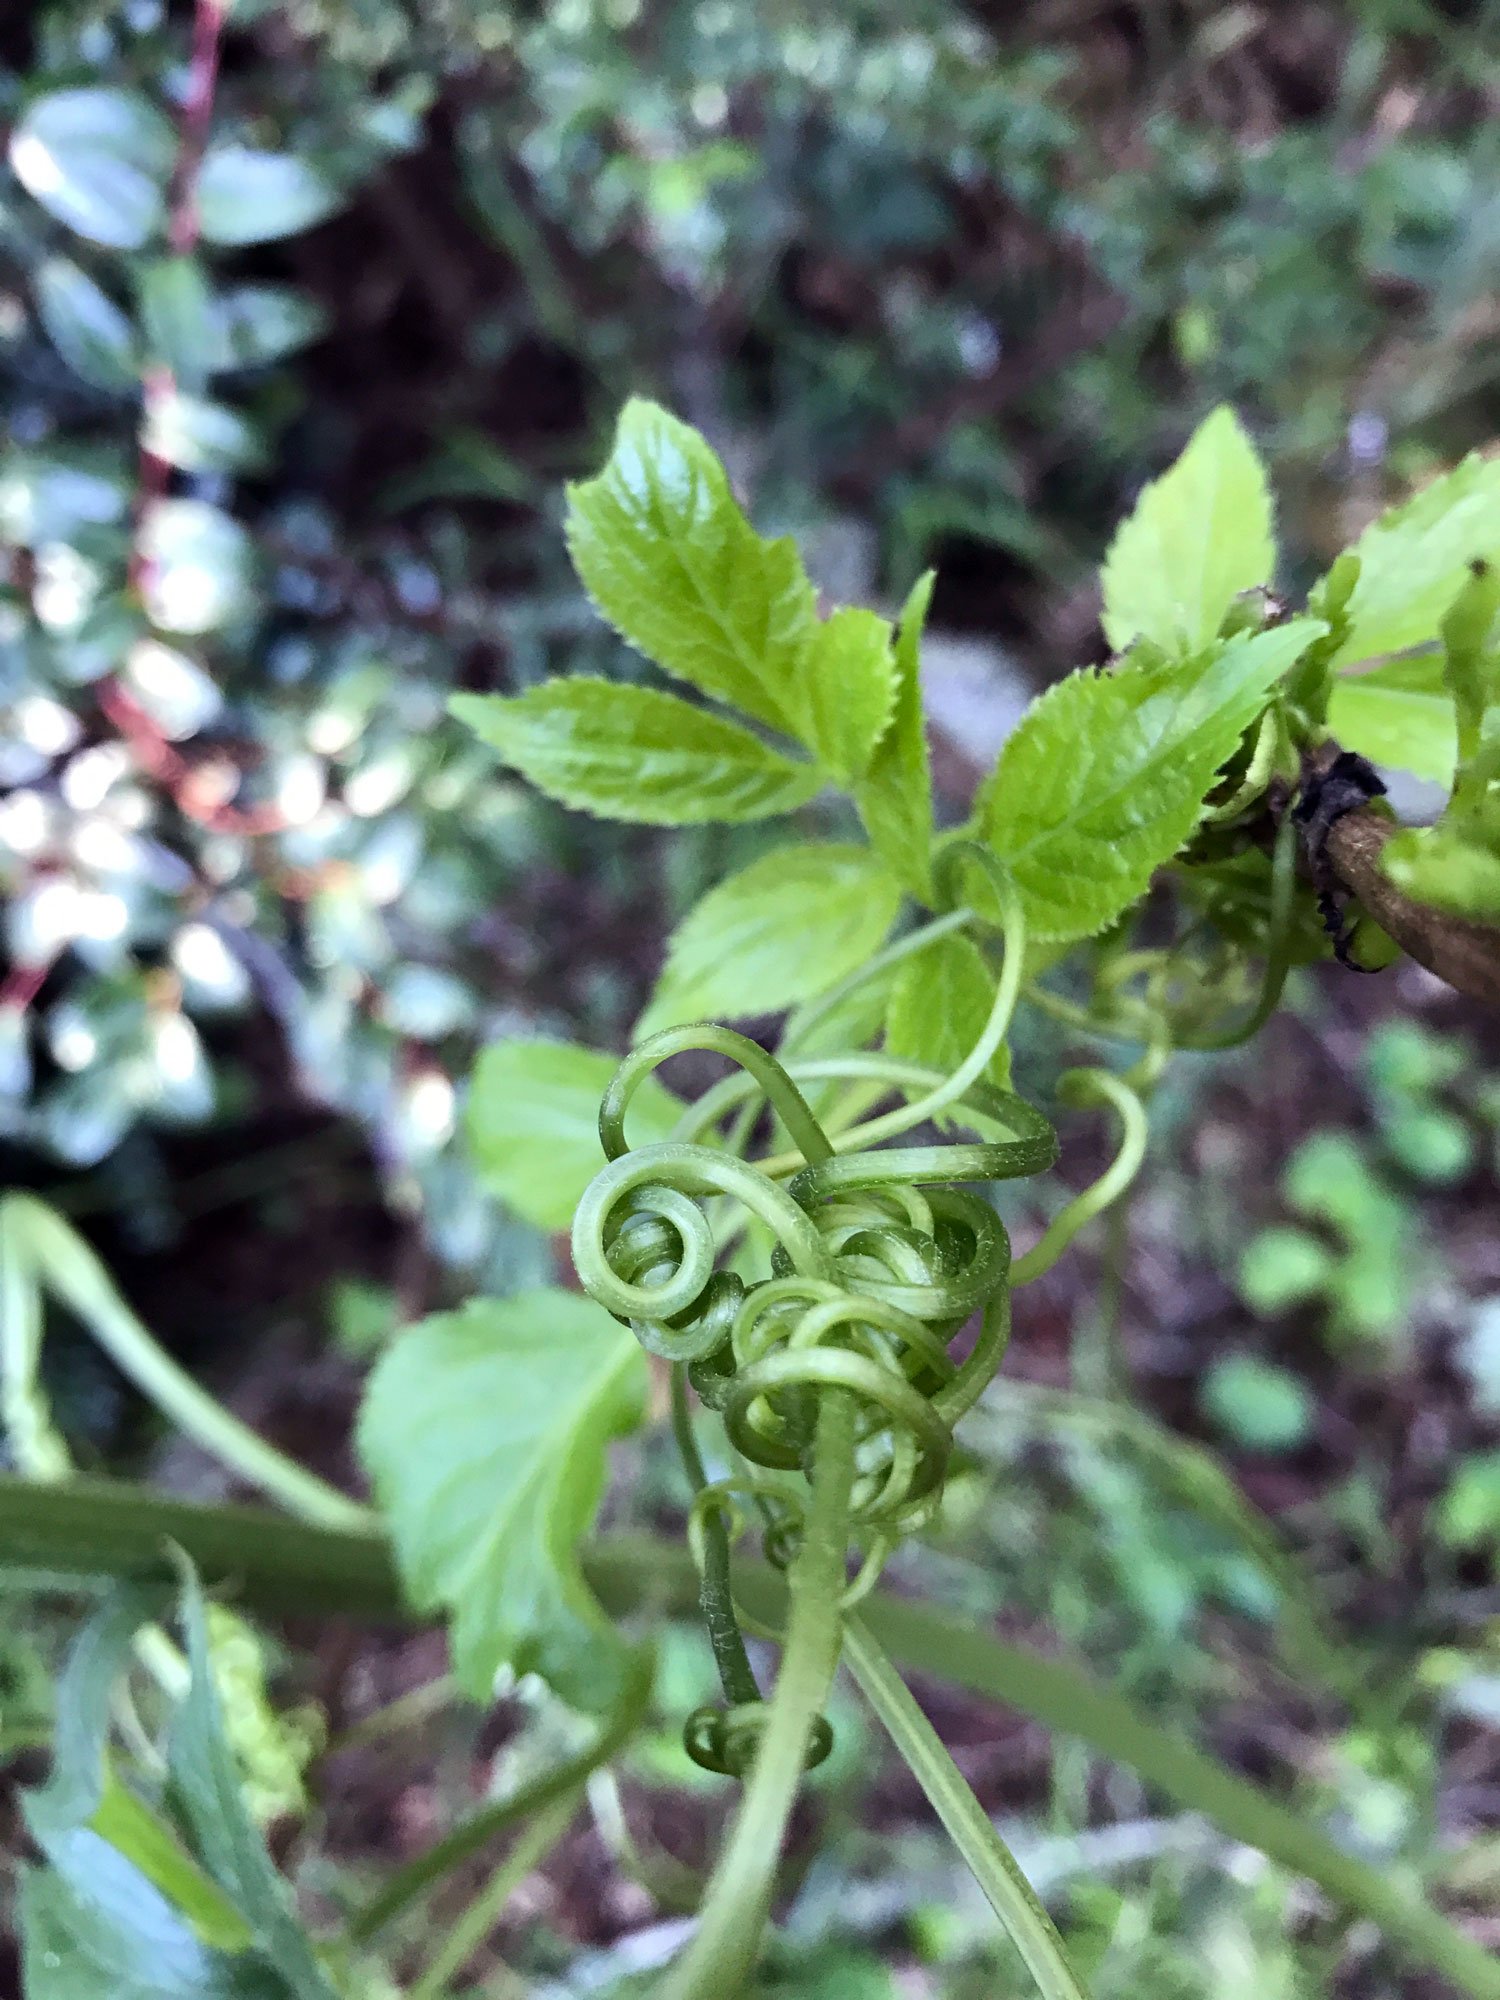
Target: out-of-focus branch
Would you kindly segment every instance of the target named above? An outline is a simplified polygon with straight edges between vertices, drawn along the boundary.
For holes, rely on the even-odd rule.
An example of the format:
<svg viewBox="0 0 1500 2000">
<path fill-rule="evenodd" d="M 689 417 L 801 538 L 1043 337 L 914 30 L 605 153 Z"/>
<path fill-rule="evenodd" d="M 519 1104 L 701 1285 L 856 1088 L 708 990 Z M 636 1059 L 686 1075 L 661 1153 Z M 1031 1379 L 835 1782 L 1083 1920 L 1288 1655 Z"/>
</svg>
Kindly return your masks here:
<svg viewBox="0 0 1500 2000">
<path fill-rule="evenodd" d="M 1500 930 L 1449 915 L 1412 901 L 1383 873 L 1380 856 L 1388 839 L 1399 830 L 1398 823 L 1374 807 L 1362 807 L 1342 814 L 1327 831 L 1325 850 L 1326 862 L 1342 886 L 1356 896 L 1370 915 L 1407 954 L 1458 991 L 1500 1012 Z"/>
</svg>

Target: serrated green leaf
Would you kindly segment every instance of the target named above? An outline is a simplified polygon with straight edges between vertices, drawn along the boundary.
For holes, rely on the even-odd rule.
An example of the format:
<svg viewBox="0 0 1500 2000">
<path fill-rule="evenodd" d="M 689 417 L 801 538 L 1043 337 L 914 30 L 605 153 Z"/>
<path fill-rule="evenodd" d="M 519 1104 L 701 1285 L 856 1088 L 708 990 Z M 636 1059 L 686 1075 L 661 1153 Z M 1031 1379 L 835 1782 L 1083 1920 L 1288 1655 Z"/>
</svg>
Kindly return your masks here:
<svg viewBox="0 0 1500 2000">
<path fill-rule="evenodd" d="M 1435 653 L 1412 659 L 1393 661 L 1363 673 L 1342 675 L 1335 681 L 1328 709 L 1328 728 L 1339 744 L 1380 764 L 1391 765 L 1444 785 L 1452 784 L 1457 758 L 1455 709 L 1445 684 L 1442 657 Z"/>
<path fill-rule="evenodd" d="M 171 123 L 148 101 L 135 92 L 103 87 L 83 87 L 52 92 L 32 100 L 12 132 L 8 154 L 16 176 L 36 201 L 58 220 L 92 241 L 117 250 L 140 249 L 165 218 L 165 190 L 178 149 Z"/>
<path fill-rule="evenodd" d="M 135 389 L 139 380 L 139 361 L 135 333 L 129 318 L 99 286 L 70 260 L 52 257 L 39 266 L 35 282 L 37 307 L 43 326 L 66 363 L 84 380 L 107 391 L 116 392 Z"/>
<path fill-rule="evenodd" d="M 240 246 L 280 239 L 304 230 L 328 217 L 342 202 L 342 193 L 307 161 L 295 155 L 258 150 L 234 143 L 211 147 L 201 165 L 196 190 L 200 232 L 206 242 L 226 246 Z"/>
<path fill-rule="evenodd" d="M 798 733 L 829 770 L 845 786 L 864 776 L 892 718 L 896 693 L 896 666 L 892 649 L 892 630 L 888 621 L 864 608 L 843 608 L 815 627 L 799 670 L 800 700 Z"/>
<path fill-rule="evenodd" d="M 994 1004 L 997 981 L 974 942 L 960 933 L 942 936 L 899 966 L 890 996 L 886 1020 L 886 1046 L 893 1055 L 927 1064 L 949 1073 L 957 1069 L 978 1042 Z M 1010 1087 L 1010 1051 L 1002 1045 L 988 1067 L 987 1078 L 1004 1089 Z"/>
<path fill-rule="evenodd" d="M 1349 633 L 1334 659 L 1335 666 L 1384 656 L 1436 641 L 1444 618 L 1464 584 L 1472 561 L 1500 559 L 1500 460 L 1475 454 L 1373 523 L 1354 546 L 1362 567 L 1348 606 Z"/>
<path fill-rule="evenodd" d="M 866 776 L 854 789 L 855 804 L 876 851 L 906 887 L 923 901 L 931 898 L 931 847 L 933 824 L 931 782 L 920 685 L 920 643 L 936 576 L 929 570 L 913 587 L 899 617 L 894 653 L 896 687 L 892 722 L 876 749 Z"/>
<path fill-rule="evenodd" d="M 1113 672 L 1078 671 L 1050 689 L 1028 711 L 981 790 L 978 806 L 979 831 L 1011 871 L 1024 900 L 1029 927 L 1038 941 L 1090 936 L 1112 921 L 1145 891 L 1153 871 L 1171 858 L 1191 835 L 1218 770 L 1263 708 L 1272 686 L 1325 627 L 1306 619 L 1235 638 L 1203 657 L 1164 664 L 1128 660 Z"/>
<path fill-rule="evenodd" d="M 453 713 L 542 792 L 566 805 L 618 820 L 661 825 L 753 820 L 801 807 L 822 787 L 817 767 L 795 762 L 769 746 L 744 727 L 661 691 L 582 676 L 546 682 L 518 697 L 457 695 L 449 703 Z"/>
<path fill-rule="evenodd" d="M 673 934 L 665 970 L 636 1030 L 638 1037 L 681 1022 L 776 1012 L 827 989 L 870 956 L 886 936 L 900 900 L 899 886 L 881 861 L 865 847 L 828 844 L 787 846 L 773 850 L 708 892 Z"/>
<path fill-rule="evenodd" d="M 792 728 L 799 701 L 797 677 L 803 653 L 816 625 L 814 592 L 791 540 L 766 541 L 755 532 L 733 498 L 723 466 L 698 434 L 654 403 L 632 398 L 621 414 L 610 458 L 597 478 L 569 487 L 567 536 L 574 567 L 600 612 L 628 642 L 669 673 L 777 728 Z"/>
<path fill-rule="evenodd" d="M 562 1697 L 580 1708 L 603 1711 L 617 1703 L 625 1686 L 631 1655 L 590 1594 L 579 1567 L 578 1546 L 592 1525 L 603 1488 L 608 1441 L 637 1421 L 645 1382 L 644 1354 L 632 1334 L 586 1297 L 544 1289 L 504 1300 L 481 1300 L 419 1323 L 390 1347 L 373 1372 L 359 1425 L 359 1447 L 389 1521 L 407 1589 L 418 1610 L 448 1612 L 456 1674 L 475 1699 L 488 1701 L 499 1668 L 539 1672 Z"/>
<path fill-rule="evenodd" d="M 1111 646 L 1121 652 L 1141 636 L 1175 655 L 1196 653 L 1213 641 L 1235 596 L 1271 580 L 1275 563 L 1273 511 L 1264 468 L 1254 447 L 1232 410 L 1221 406 L 1202 423 L 1173 467 L 1144 490 L 1136 507 L 1114 536 L 1103 570 L 1103 625 Z"/>
<path fill-rule="evenodd" d="M 1500 695 L 1500 656 L 1488 645 L 1500 604 L 1500 571 L 1484 563 L 1475 563 L 1441 624 L 1445 681 L 1454 704 L 1460 764 L 1466 768 L 1478 754 L 1487 711 Z M 1465 771 L 1461 768 L 1456 792 L 1465 792 Z"/>
<path fill-rule="evenodd" d="M 605 1163 L 598 1128 L 600 1102 L 618 1066 L 618 1058 L 605 1052 L 544 1040 L 507 1040 L 490 1045 L 478 1056 L 469 1090 L 465 1125 L 482 1182 L 531 1224 L 549 1230 L 565 1230 L 588 1183 Z M 684 1107 L 654 1076 L 645 1080 L 631 1099 L 628 1130 L 633 1144 L 655 1143 L 668 1137 Z"/>
</svg>

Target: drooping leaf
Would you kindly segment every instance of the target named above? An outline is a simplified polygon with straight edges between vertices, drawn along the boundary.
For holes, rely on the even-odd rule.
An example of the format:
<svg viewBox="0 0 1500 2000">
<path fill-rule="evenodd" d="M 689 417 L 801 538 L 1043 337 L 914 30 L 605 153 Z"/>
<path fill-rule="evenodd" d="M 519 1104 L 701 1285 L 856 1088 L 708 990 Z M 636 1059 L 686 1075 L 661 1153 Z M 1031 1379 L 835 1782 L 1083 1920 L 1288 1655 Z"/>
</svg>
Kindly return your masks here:
<svg viewBox="0 0 1500 2000">
<path fill-rule="evenodd" d="M 489 1700 L 499 1668 L 539 1672 L 565 1699 L 582 1708 L 603 1711 L 620 1699 L 629 1665 L 629 1649 L 603 1616 L 583 1579 L 577 1552 L 594 1519 L 604 1482 L 606 1444 L 638 1419 L 645 1378 L 644 1354 L 632 1334 L 586 1297 L 544 1289 L 503 1300 L 482 1299 L 417 1324 L 387 1351 L 373 1373 L 359 1425 L 359 1446 L 389 1520 L 407 1590 L 418 1610 L 447 1612 L 456 1673 L 475 1699 Z"/>
<path fill-rule="evenodd" d="M 141 249 L 165 217 L 165 192 L 176 154 L 176 137 L 169 122 L 150 102 L 135 92 L 103 86 L 58 90 L 34 99 L 11 132 L 9 159 L 18 179 L 31 195 L 59 221 L 94 242 L 119 250 Z"/>
<path fill-rule="evenodd" d="M 207 242 L 231 247 L 265 242 L 296 234 L 323 220 L 341 204 L 342 193 L 306 160 L 295 155 L 258 150 L 233 143 L 211 147 L 203 161 L 196 186 L 200 232 Z"/>
<path fill-rule="evenodd" d="M 1436 653 L 1392 662 L 1359 674 L 1344 674 L 1335 681 L 1328 712 L 1328 727 L 1339 744 L 1376 762 L 1408 770 L 1426 779 L 1447 785 L 1453 781 L 1457 753 L 1454 705 L 1445 685 L 1442 656 Z"/>
<path fill-rule="evenodd" d="M 173 1798 L 196 1852 L 207 1872 L 229 1898 L 250 1928 L 257 1952 L 282 1978 L 286 1992 L 300 2000 L 338 2000 L 291 1906 L 288 1888 L 275 1868 L 245 1802 L 240 1775 L 228 1745 L 214 1683 L 201 1590 L 194 1573 L 185 1575 L 182 1607 L 191 1677 L 188 1692 L 172 1720 L 168 1767 Z"/>
<path fill-rule="evenodd" d="M 918 579 L 901 611 L 894 650 L 896 689 L 891 725 L 877 746 L 865 778 L 854 788 L 855 803 L 876 851 L 903 884 L 924 901 L 931 893 L 932 795 L 920 684 L 920 643 L 936 575 L 931 570 Z"/>
<path fill-rule="evenodd" d="M 775 727 L 793 728 L 799 664 L 816 624 L 814 593 L 791 540 L 766 541 L 755 532 L 734 499 L 723 466 L 698 434 L 655 404 L 632 398 L 621 414 L 610 458 L 597 478 L 569 487 L 567 537 L 575 569 L 601 613 L 626 640 L 667 672 Z"/>
<path fill-rule="evenodd" d="M 458 695 L 449 702 L 453 713 L 541 791 L 564 804 L 613 819 L 661 825 L 753 820 L 805 805 L 823 782 L 816 766 L 792 761 L 742 726 L 662 691 L 581 676 L 546 682 L 518 697 Z"/>
<path fill-rule="evenodd" d="M 665 969 L 636 1031 L 639 1037 L 680 1022 L 774 1012 L 827 989 L 871 955 L 883 939 L 899 906 L 899 886 L 881 860 L 863 847 L 830 844 L 785 846 L 771 851 L 708 892 L 673 934 Z"/>
<path fill-rule="evenodd" d="M 1172 654 L 1194 654 L 1212 642 L 1235 596 L 1271 580 L 1275 559 L 1272 506 L 1263 464 L 1233 411 L 1221 406 L 1202 423 L 1173 467 L 1144 490 L 1135 509 L 1115 534 L 1103 570 L 1103 625 L 1110 644 L 1119 652 L 1143 636 Z"/>
<path fill-rule="evenodd" d="M 951 1073 L 967 1058 L 982 1033 L 995 999 L 997 980 L 972 940 L 958 933 L 941 937 L 900 964 L 891 992 L 886 1019 L 886 1044 L 891 1053 Z M 988 1079 L 1005 1089 L 1010 1085 L 1010 1051 L 1002 1046 L 987 1068 Z"/>
<path fill-rule="evenodd" d="M 1334 660 L 1335 666 L 1388 655 L 1436 641 L 1442 621 L 1466 581 L 1471 562 L 1500 560 L 1500 460 L 1475 454 L 1373 523 L 1354 546 L 1362 567 L 1348 607 L 1350 631 Z"/>
<path fill-rule="evenodd" d="M 52 257 L 40 265 L 35 279 L 38 314 L 51 340 L 70 367 L 84 380 L 111 393 L 133 389 L 139 380 L 139 360 L 134 329 L 128 317 L 99 286 L 70 260 Z"/>
<path fill-rule="evenodd" d="M 863 607 L 838 609 L 815 628 L 799 670 L 800 698 L 798 733 L 840 783 L 847 786 L 865 774 L 892 718 L 896 692 L 896 670 L 889 622 Z"/>
<path fill-rule="evenodd" d="M 608 1053 L 569 1044 L 538 1040 L 508 1040 L 489 1045 L 479 1056 L 470 1083 L 466 1124 L 472 1151 L 483 1182 L 527 1221 L 547 1230 L 565 1230 L 588 1183 L 605 1163 L 598 1128 L 600 1102 L 619 1062 Z M 647 1078 L 632 1097 L 628 1128 L 633 1145 L 666 1139 L 682 1110 L 682 1104 L 654 1078 Z"/>
<path fill-rule="evenodd" d="M 1176 854 L 1197 824 L 1216 773 L 1263 707 L 1275 682 L 1324 629 L 1317 621 L 1301 620 L 1227 641 L 1204 656 L 1162 665 L 1150 660 L 1128 661 L 1112 672 L 1076 671 L 1038 698 L 1006 745 L 977 803 L 980 832 L 1011 871 L 1023 897 L 1029 926 L 1037 939 L 1057 941 L 1090 935 L 1107 925 L 1145 891 L 1153 871 Z"/>
</svg>

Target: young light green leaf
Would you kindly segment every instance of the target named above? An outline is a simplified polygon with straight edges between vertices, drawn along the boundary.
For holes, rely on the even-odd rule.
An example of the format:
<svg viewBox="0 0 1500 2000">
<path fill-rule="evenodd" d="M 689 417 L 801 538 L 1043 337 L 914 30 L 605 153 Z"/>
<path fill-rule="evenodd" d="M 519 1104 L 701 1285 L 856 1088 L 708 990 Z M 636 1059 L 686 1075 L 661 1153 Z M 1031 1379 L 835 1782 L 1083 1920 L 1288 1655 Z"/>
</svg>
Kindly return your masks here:
<svg viewBox="0 0 1500 2000">
<path fill-rule="evenodd" d="M 1029 709 L 981 791 L 977 809 L 981 833 L 1008 867 L 1021 891 L 1032 936 L 1043 941 L 1079 938 L 1099 931 L 1144 893 L 1153 871 L 1176 854 L 1196 826 L 1216 773 L 1263 708 L 1272 686 L 1325 627 L 1306 619 L 1236 638 L 1195 659 L 1160 664 L 1128 660 L 1114 671 L 1079 670 L 1051 688 Z"/>
<path fill-rule="evenodd" d="M 1414 900 L 1455 917 L 1490 925 L 1500 924 L 1500 841 L 1492 843 L 1447 817 L 1431 828 L 1405 828 L 1389 839 L 1381 855 L 1382 868 L 1396 886 Z"/>
<path fill-rule="evenodd" d="M 1143 636 L 1175 655 L 1198 653 L 1213 640 L 1234 598 L 1242 591 L 1271 581 L 1275 560 L 1272 505 L 1262 461 L 1232 410 L 1221 406 L 1202 423 L 1173 467 L 1143 491 L 1136 507 L 1116 533 L 1103 567 L 1103 625 L 1111 646 L 1120 652 Z"/>
<path fill-rule="evenodd" d="M 1467 766 L 1478 753 L 1487 710 L 1500 696 L 1500 656 L 1488 645 L 1500 604 L 1500 570 L 1477 561 L 1441 623 L 1445 680 L 1454 703 L 1460 763 Z"/>
<path fill-rule="evenodd" d="M 629 1667 L 629 1650 L 605 1619 L 582 1577 L 577 1550 L 592 1525 L 604 1483 L 607 1442 L 638 1420 L 645 1381 L 645 1358 L 632 1333 L 585 1297 L 559 1290 L 541 1290 L 502 1300 L 482 1299 L 417 1324 L 389 1349 L 373 1373 L 359 1424 L 359 1447 L 390 1523 L 406 1587 L 417 1610 L 449 1613 L 455 1672 L 475 1699 L 488 1701 L 500 1667 L 539 1672 L 565 1700 L 601 1712 L 620 1700 Z"/>
<path fill-rule="evenodd" d="M 52 257 L 41 264 L 35 279 L 37 307 L 43 326 L 63 359 L 82 379 L 106 391 L 117 392 L 135 389 L 139 379 L 139 357 L 134 329 L 128 317 L 98 285 L 70 260 Z"/>
<path fill-rule="evenodd" d="M 38 203 L 75 232 L 110 249 L 141 249 L 165 217 L 165 191 L 176 154 L 176 139 L 170 123 L 149 101 L 134 92 L 102 87 L 56 90 L 32 101 L 12 131 L 8 156 L 18 179 Z"/>
<path fill-rule="evenodd" d="M 449 702 L 453 714 L 541 791 L 568 806 L 618 820 L 662 825 L 754 820 L 804 805 L 822 786 L 818 768 L 789 759 L 742 726 L 662 691 L 579 676 L 546 682 L 517 697 L 457 695 Z"/>
<path fill-rule="evenodd" d="M 480 1053 L 470 1083 L 466 1121 L 471 1148 L 483 1183 L 526 1220 L 546 1230 L 565 1230 L 589 1181 L 605 1164 L 598 1128 L 600 1101 L 619 1063 L 611 1054 L 570 1044 L 538 1040 L 506 1040 L 491 1045 Z M 633 1145 L 654 1143 L 668 1137 L 683 1106 L 656 1078 L 647 1078 L 632 1098 L 628 1125 Z"/>
<path fill-rule="evenodd" d="M 1334 661 L 1335 666 L 1384 656 L 1436 641 L 1442 621 L 1464 584 L 1472 561 L 1500 561 L 1500 457 L 1485 458 L 1475 454 L 1373 523 L 1354 546 L 1362 567 L 1348 607 L 1350 630 Z"/>
<path fill-rule="evenodd" d="M 302 231 L 323 220 L 341 204 L 342 194 L 307 161 L 295 155 L 257 150 L 233 143 L 211 147 L 203 161 L 196 188 L 200 231 L 206 242 L 227 246 L 239 246 L 277 240 Z"/>
<path fill-rule="evenodd" d="M 899 903 L 899 886 L 881 861 L 864 847 L 830 844 L 778 847 L 709 891 L 673 934 L 665 970 L 635 1032 L 638 1037 L 681 1022 L 776 1012 L 828 988 L 872 954 L 887 933 Z"/>
<path fill-rule="evenodd" d="M 855 802 L 874 847 L 899 880 L 921 900 L 930 900 L 932 890 L 930 854 L 933 824 L 931 783 L 920 686 L 920 643 L 936 576 L 929 570 L 914 586 L 900 614 L 894 652 L 896 691 L 892 723 L 875 750 L 867 775 L 854 789 Z"/>
<path fill-rule="evenodd" d="M 1379 764 L 1391 765 L 1447 786 L 1453 782 L 1457 752 L 1455 710 L 1445 682 L 1442 656 L 1436 653 L 1392 662 L 1361 673 L 1341 675 L 1335 680 L 1328 710 L 1328 728 L 1339 744 Z"/>
<path fill-rule="evenodd" d="M 667 672 L 775 727 L 789 728 L 799 700 L 797 680 L 802 657 L 816 625 L 814 592 L 791 540 L 766 541 L 755 532 L 733 498 L 723 466 L 698 434 L 654 403 L 632 398 L 621 414 L 610 459 L 597 477 L 569 488 L 567 534 L 574 567 L 599 610 L 626 640 Z"/>
<path fill-rule="evenodd" d="M 997 983 L 976 944 L 962 933 L 943 936 L 899 965 L 891 993 L 886 1020 L 886 1045 L 891 1053 L 951 1073 L 967 1058 L 982 1033 L 994 1003 Z M 1009 1049 L 1002 1046 L 988 1066 L 988 1079 L 1003 1088 L 1010 1087 Z"/>
<path fill-rule="evenodd" d="M 838 781 L 845 786 L 864 776 L 892 718 L 896 692 L 896 672 L 890 623 L 866 608 L 843 608 L 815 627 L 799 671 L 798 733 Z"/>
</svg>

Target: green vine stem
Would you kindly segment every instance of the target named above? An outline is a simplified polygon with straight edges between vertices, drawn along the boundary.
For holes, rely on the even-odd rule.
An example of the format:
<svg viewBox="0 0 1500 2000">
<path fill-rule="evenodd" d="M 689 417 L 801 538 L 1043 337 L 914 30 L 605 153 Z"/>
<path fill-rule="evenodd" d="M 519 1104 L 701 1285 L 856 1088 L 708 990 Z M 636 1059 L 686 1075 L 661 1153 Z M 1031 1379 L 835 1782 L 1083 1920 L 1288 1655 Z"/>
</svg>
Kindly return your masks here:
<svg viewBox="0 0 1500 2000">
<path fill-rule="evenodd" d="M 861 1606 L 861 1621 L 898 1666 L 998 1702 L 1132 1770 L 1183 1810 L 1202 1813 L 1223 1832 L 1316 1884 L 1334 1903 L 1379 1925 L 1413 1964 L 1437 1971 L 1473 2000 L 1500 2000 L 1500 1962 L 1406 1887 L 1340 1848 L 1317 1827 L 1069 1663 L 976 1628 L 970 1618 L 876 1593 Z M 0 1542 L 9 1574 L 57 1588 L 91 1589 L 155 1566 L 169 1574 L 161 1553 L 168 1540 L 182 1547 L 213 1589 L 237 1591 L 245 1603 L 268 1612 L 335 1611 L 386 1622 L 418 1622 L 402 1596 L 389 1540 L 376 1528 L 340 1532 L 290 1521 L 260 1509 L 171 1501 L 125 1481 L 82 1480 L 48 1487 L 0 1473 Z M 584 1576 L 608 1613 L 625 1618 L 648 1606 L 658 1616 L 690 1615 L 698 1604 L 699 1577 L 687 1548 L 653 1536 L 611 1535 L 583 1550 Z M 773 1628 L 786 1614 L 786 1579 L 768 1564 L 745 1559 L 736 1568 L 736 1595 L 747 1615 Z"/>
<path fill-rule="evenodd" d="M 1031 1973 L 1044 2000 L 1088 2000 L 1088 1993 L 1070 1964 L 1063 1941 L 1034 1891 L 922 1710 L 865 1623 L 852 1617 L 845 1626 L 845 1657 L 855 1679 L 933 1807 Z"/>
<path fill-rule="evenodd" d="M 1144 1160 L 1149 1134 L 1146 1110 L 1137 1092 L 1116 1075 L 1098 1068 L 1069 1071 L 1059 1081 L 1059 1096 L 1070 1105 L 1106 1104 L 1116 1111 L 1120 1124 L 1120 1140 L 1114 1160 L 1099 1178 L 1064 1207 L 1031 1250 L 1015 1262 L 1012 1273 L 1012 1286 L 1026 1285 L 1051 1269 L 1084 1226 L 1118 1199 L 1130 1187 Z"/>
<path fill-rule="evenodd" d="M 694 1939 L 661 1988 L 661 2000 L 715 2000 L 738 1991 L 753 1965 L 768 1912 L 786 1828 L 813 1734 L 837 1667 L 842 1637 L 842 1604 L 851 1489 L 855 1478 L 855 1405 L 849 1396 L 833 1392 L 820 1399 L 811 1488 L 800 1547 L 789 1576 L 790 1612 L 780 1669 L 735 1824 L 711 1877 Z"/>
<path fill-rule="evenodd" d="M 162 1414 L 232 1470 L 303 1519 L 327 1528 L 358 1528 L 371 1520 L 368 1510 L 273 1447 L 201 1388 L 161 1347 L 119 1295 L 105 1267 L 77 1234 L 44 1204 L 20 1193 L 5 1197 L 0 1222 L 9 1288 L 28 1283 L 37 1300 L 44 1285 L 66 1304 L 125 1375 Z M 9 1379 L 13 1356 L 6 1350 L 7 1410 L 21 1393 Z M 28 1340 L 33 1370 L 39 1336 Z"/>
</svg>

